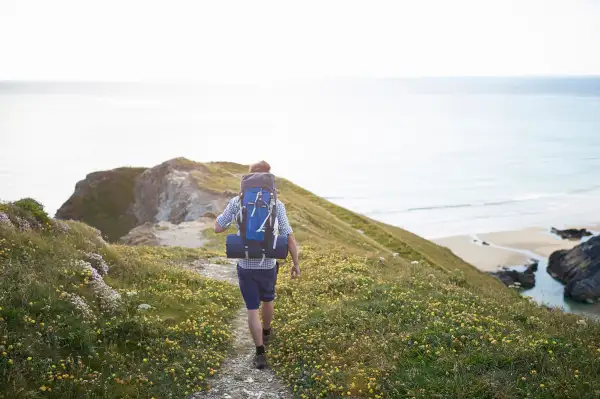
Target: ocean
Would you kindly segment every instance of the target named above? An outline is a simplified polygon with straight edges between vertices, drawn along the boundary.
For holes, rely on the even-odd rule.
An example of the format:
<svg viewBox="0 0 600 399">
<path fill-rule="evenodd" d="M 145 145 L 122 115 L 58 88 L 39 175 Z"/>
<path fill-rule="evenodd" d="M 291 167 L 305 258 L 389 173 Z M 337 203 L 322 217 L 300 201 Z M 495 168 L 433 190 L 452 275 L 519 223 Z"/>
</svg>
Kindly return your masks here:
<svg viewBox="0 0 600 399">
<path fill-rule="evenodd" d="M 0 82 L 0 200 L 13 200 L 30 195 L 43 203 L 52 215 L 71 194 L 76 183 L 90 172 L 124 166 L 153 166 L 176 156 L 199 161 L 223 160 L 247 163 L 261 159 L 268 160 L 277 174 L 339 204 L 383 222 L 396 225 L 430 239 L 453 235 L 517 229 L 530 226 L 560 227 L 600 223 L 600 78 L 451 78 L 445 79 L 355 79 L 251 85 L 153 84 L 34 82 Z"/>
</svg>

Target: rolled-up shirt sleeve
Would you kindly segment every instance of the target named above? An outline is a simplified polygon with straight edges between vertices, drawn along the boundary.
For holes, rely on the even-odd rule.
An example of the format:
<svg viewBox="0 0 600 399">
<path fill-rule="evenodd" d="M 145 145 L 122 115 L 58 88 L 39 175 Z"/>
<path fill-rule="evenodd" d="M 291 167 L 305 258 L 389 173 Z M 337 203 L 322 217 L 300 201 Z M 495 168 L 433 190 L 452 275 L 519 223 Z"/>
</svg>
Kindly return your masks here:
<svg viewBox="0 0 600 399">
<path fill-rule="evenodd" d="M 277 207 L 277 216 L 279 232 L 279 235 L 286 236 L 293 233 L 293 231 L 288 219 L 285 206 L 282 202 L 278 200 Z"/>
<path fill-rule="evenodd" d="M 221 215 L 219 215 L 216 219 L 220 226 L 224 228 L 228 228 L 230 226 L 239 210 L 238 197 L 231 199 Z"/>
</svg>

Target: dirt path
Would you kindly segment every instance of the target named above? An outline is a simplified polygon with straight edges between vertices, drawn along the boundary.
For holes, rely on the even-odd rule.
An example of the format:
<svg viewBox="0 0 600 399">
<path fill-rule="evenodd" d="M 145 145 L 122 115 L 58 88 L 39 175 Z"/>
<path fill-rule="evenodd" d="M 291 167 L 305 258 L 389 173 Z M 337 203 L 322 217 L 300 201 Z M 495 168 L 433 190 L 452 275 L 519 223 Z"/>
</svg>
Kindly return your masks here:
<svg viewBox="0 0 600 399">
<path fill-rule="evenodd" d="M 121 239 L 125 244 L 136 245 L 177 246 L 191 248 L 199 248 L 204 246 L 207 242 L 202 231 L 210 226 L 213 221 L 211 219 L 201 218 L 195 221 L 185 222 L 178 224 L 174 224 L 167 221 L 163 221 L 155 223 L 147 223 L 137 227 L 132 230 L 125 236 Z"/>
<path fill-rule="evenodd" d="M 168 222 L 161 222 L 157 225 L 161 226 L 156 229 L 155 233 L 159 240 L 160 245 L 171 246 L 179 246 L 191 248 L 200 248 L 207 242 L 202 233 L 202 231 L 209 226 L 207 222 L 202 220 L 186 222 L 175 225 Z"/>
<path fill-rule="evenodd" d="M 234 332 L 233 350 L 231 356 L 226 360 L 213 381 L 211 391 L 193 394 L 191 398 L 220 398 L 235 399 L 246 398 L 269 399 L 285 399 L 293 397 L 291 390 L 281 383 L 271 369 L 258 370 L 253 367 L 252 360 L 255 349 L 247 324 L 247 313 L 245 307 L 241 307 L 233 324 Z M 237 285 L 237 274 L 235 264 L 230 263 L 224 264 L 206 263 L 197 263 L 194 267 L 198 272 L 207 277 L 225 281 Z"/>
</svg>

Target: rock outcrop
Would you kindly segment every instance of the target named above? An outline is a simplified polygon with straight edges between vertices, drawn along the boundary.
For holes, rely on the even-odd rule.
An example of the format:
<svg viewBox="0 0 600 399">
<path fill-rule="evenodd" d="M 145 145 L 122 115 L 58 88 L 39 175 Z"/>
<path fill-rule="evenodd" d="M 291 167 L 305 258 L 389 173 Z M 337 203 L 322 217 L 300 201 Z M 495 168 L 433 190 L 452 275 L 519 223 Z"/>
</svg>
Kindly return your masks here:
<svg viewBox="0 0 600 399">
<path fill-rule="evenodd" d="M 575 300 L 585 302 L 592 302 L 600 298 L 600 236 L 596 236 L 570 250 L 562 250 L 552 253 L 549 259 L 548 272 L 554 277 L 565 283 L 565 296 L 569 297 Z"/>
<path fill-rule="evenodd" d="M 152 168 L 121 168 L 88 174 L 85 179 L 77 183 L 74 194 L 61 206 L 56 215 L 56 219 L 70 219 L 82 221 L 101 230 L 104 236 L 111 241 L 115 242 L 124 237 L 134 228 L 165 221 L 174 224 L 196 221 L 205 216 L 214 216 L 223 210 L 233 193 L 219 186 L 208 164 L 196 163 L 183 158 L 175 158 Z M 156 238 L 150 230 L 147 234 L 137 234 L 127 239 L 148 243 L 155 242 Z M 223 186 L 234 188 L 234 184 L 240 177 L 231 173 L 222 172 L 218 179 L 229 179 Z"/>
<path fill-rule="evenodd" d="M 75 187 L 75 191 L 67 201 L 60 207 L 55 215 L 56 219 L 81 221 L 100 230 L 105 238 L 112 241 L 116 240 L 138 224 L 133 213 L 134 189 L 136 179 L 147 169 L 143 168 L 118 168 L 112 170 L 89 173 L 85 179 L 78 182 Z"/>
<path fill-rule="evenodd" d="M 524 272 L 520 272 L 515 270 L 503 270 L 492 274 L 501 280 L 506 286 L 511 287 L 516 286 L 521 287 L 527 289 L 535 287 L 535 272 L 538 268 L 538 261 L 534 261 L 529 264 Z"/>
<path fill-rule="evenodd" d="M 563 239 L 574 240 L 580 240 L 584 237 L 592 236 L 592 233 L 585 229 L 571 229 L 559 230 L 553 227 L 552 226 L 551 232 L 559 236 Z"/>
<path fill-rule="evenodd" d="M 166 221 L 177 224 L 182 222 L 196 220 L 207 213 L 218 214 L 224 209 L 230 197 L 224 193 L 215 193 L 199 186 L 194 175 L 210 173 L 205 165 L 194 163 L 184 163 L 176 159 L 161 164 L 153 168 L 147 170 L 138 177 L 134 190 L 135 201 L 133 207 L 133 212 L 139 224 Z"/>
</svg>

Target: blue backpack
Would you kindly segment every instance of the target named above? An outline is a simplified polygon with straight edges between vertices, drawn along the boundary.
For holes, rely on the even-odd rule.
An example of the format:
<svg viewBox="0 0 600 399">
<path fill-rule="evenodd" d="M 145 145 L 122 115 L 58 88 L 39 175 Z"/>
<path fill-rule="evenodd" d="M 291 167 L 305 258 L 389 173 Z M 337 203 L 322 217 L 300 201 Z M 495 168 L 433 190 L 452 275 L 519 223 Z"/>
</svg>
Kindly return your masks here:
<svg viewBox="0 0 600 399">
<path fill-rule="evenodd" d="M 288 256 L 288 243 L 287 236 L 278 236 L 277 213 L 277 197 L 274 174 L 268 173 L 252 173 L 242 177 L 239 199 L 240 203 L 240 211 L 236 217 L 236 222 L 239 228 L 239 233 L 228 235 L 226 241 L 227 258 L 263 259 L 267 258 L 284 259 Z"/>
</svg>

